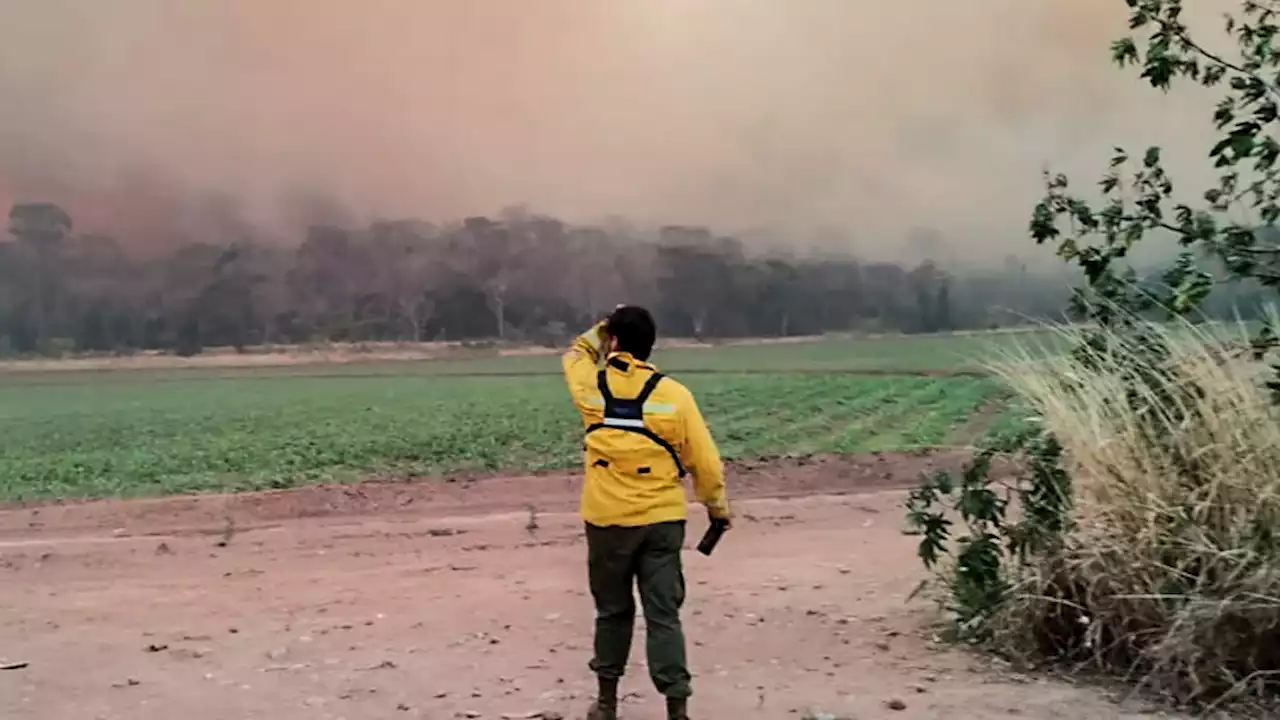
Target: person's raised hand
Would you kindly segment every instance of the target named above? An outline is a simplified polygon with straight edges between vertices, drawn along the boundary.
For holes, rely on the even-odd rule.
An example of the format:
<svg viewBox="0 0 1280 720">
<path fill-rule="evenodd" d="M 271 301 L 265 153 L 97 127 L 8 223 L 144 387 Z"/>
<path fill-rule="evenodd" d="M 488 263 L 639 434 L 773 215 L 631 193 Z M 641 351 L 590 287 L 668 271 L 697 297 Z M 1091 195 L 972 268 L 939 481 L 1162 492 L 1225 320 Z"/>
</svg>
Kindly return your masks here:
<svg viewBox="0 0 1280 720">
<path fill-rule="evenodd" d="M 607 327 L 607 320 L 603 320 L 595 326 L 597 345 L 600 352 L 608 353 L 611 348 L 611 337 L 608 332 Z"/>
<path fill-rule="evenodd" d="M 727 504 L 720 506 L 708 506 L 708 515 L 710 520 L 723 522 L 726 530 L 732 528 L 733 524 L 732 513 Z"/>
</svg>

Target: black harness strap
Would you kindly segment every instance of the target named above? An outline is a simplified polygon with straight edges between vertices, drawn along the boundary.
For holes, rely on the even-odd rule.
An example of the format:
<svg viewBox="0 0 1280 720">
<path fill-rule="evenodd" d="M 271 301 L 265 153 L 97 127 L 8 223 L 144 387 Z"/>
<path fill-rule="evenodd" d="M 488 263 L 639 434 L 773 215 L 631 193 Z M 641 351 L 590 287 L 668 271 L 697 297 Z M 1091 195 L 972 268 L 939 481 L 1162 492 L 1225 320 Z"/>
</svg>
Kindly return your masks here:
<svg viewBox="0 0 1280 720">
<path fill-rule="evenodd" d="M 586 434 L 605 428 L 616 429 L 643 435 L 668 452 L 675 464 L 679 476 L 682 480 L 687 473 L 674 447 L 667 441 L 645 426 L 643 408 L 648 399 L 664 376 L 657 372 L 652 373 L 639 394 L 635 398 L 629 399 L 615 398 L 608 387 L 607 370 L 601 369 L 598 374 L 598 387 L 604 401 L 604 418 L 602 422 L 590 425 L 586 430 Z"/>
</svg>

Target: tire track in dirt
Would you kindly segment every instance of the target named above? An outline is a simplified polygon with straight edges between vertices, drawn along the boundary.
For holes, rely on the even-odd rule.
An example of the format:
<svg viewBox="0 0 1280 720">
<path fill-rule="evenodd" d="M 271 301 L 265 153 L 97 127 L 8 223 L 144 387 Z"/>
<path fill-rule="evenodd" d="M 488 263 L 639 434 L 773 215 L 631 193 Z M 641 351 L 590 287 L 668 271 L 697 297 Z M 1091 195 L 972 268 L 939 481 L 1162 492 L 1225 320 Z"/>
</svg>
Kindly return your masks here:
<svg viewBox="0 0 1280 720">
<path fill-rule="evenodd" d="M 948 437 L 945 446 L 950 447 L 973 447 L 983 440 L 988 430 L 999 416 L 1007 409 L 1012 398 L 1008 393 L 1000 392 L 983 400 L 966 422 L 953 430 Z"/>
<path fill-rule="evenodd" d="M 313 485 L 286 490 L 228 495 L 183 496 L 136 500 L 117 500 L 19 505 L 0 510 L 0 538 L 12 540 L 38 536 L 112 533 L 116 537 L 182 534 L 217 534 L 232 528 L 240 531 L 292 519 L 408 515 L 419 517 L 487 516 L 536 508 L 538 512 L 569 512 L 576 509 L 580 485 L 578 473 L 552 473 L 535 475 L 476 475 L 389 482 L 376 478 L 350 485 Z M 959 467 L 966 456 L 965 452 L 921 450 L 906 452 L 766 458 L 725 463 L 730 500 L 858 494 L 910 487 L 922 473 Z"/>
</svg>

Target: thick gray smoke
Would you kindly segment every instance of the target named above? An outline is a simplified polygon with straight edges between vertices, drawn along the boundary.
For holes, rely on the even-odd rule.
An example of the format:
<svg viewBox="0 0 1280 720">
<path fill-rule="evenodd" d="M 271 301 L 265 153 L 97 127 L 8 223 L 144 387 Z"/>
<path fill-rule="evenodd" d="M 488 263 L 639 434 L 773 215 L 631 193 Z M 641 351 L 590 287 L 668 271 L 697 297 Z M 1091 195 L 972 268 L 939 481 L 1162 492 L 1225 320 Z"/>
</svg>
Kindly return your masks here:
<svg viewBox="0 0 1280 720">
<path fill-rule="evenodd" d="M 726 229 L 776 228 L 801 242 L 820 227 L 845 228 L 862 248 L 898 247 L 914 228 L 935 228 L 952 251 L 997 257 L 1026 245 L 1024 225 L 1046 163 L 1094 178 L 1113 144 L 1164 141 L 1177 164 L 1197 171 L 1208 130 L 1203 104 L 1187 93 L 1164 98 L 1108 64 L 1107 43 L 1125 28 L 1123 0 L 799 0 L 111 0 L 5 0 L 0 6 L 0 200 L 39 195 L 68 204 L 82 228 L 151 234 L 153 243 L 179 240 L 194 224 L 287 226 L 319 207 L 336 214 L 455 217 L 519 203 L 581 221 L 616 213 L 643 222 L 709 223 Z M 1208 19 L 1221 1 L 1196 0 Z"/>
</svg>

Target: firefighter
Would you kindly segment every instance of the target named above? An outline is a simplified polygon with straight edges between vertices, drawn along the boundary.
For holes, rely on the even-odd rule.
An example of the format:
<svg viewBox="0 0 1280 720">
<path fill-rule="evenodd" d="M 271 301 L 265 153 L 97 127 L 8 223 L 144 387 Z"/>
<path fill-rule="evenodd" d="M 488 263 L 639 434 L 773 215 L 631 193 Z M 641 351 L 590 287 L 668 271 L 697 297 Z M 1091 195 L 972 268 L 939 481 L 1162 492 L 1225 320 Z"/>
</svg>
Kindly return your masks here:
<svg viewBox="0 0 1280 720">
<path fill-rule="evenodd" d="M 686 474 L 693 474 L 695 497 L 714 519 L 731 520 L 720 455 L 690 391 L 648 363 L 657 334 L 652 315 L 642 307 L 619 306 L 609 317 L 578 338 L 562 359 L 570 394 L 585 423 L 585 476 L 580 509 L 587 537 L 589 582 L 596 609 L 594 652 L 590 667 L 598 677 L 599 693 L 588 720 L 616 720 L 619 686 L 632 644 L 635 609 L 633 586 L 637 586 L 646 624 L 646 652 L 651 680 L 666 700 L 669 719 L 686 720 L 691 687 L 680 613 L 685 594 L 681 555 L 688 509 L 683 483 Z"/>
</svg>

